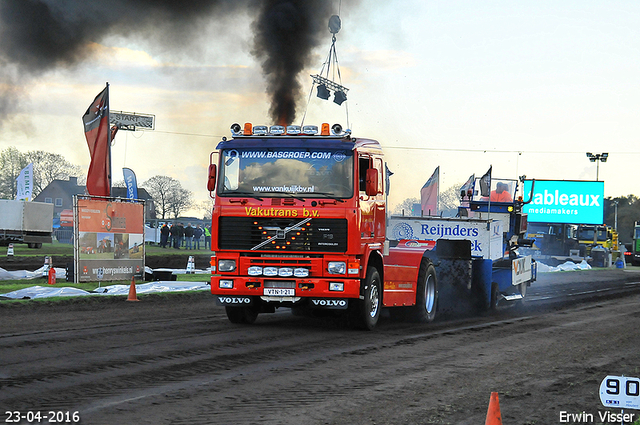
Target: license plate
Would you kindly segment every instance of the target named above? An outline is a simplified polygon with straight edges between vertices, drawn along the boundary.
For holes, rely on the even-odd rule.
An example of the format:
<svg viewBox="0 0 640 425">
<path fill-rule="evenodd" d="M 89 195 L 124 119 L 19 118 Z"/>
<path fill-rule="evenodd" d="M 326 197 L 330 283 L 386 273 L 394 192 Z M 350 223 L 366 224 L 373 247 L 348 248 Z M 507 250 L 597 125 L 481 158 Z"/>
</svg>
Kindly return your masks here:
<svg viewBox="0 0 640 425">
<path fill-rule="evenodd" d="M 295 296 L 295 289 L 293 288 L 264 288 L 264 295 L 267 296 L 278 296 L 282 297 L 289 296 Z"/>
</svg>

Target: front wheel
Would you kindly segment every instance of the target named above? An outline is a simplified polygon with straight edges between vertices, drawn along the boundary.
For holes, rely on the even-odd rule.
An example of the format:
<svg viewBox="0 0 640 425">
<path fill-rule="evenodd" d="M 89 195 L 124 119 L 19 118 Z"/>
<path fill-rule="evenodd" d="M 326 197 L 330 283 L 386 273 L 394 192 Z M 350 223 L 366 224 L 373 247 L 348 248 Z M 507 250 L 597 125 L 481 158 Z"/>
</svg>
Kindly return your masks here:
<svg viewBox="0 0 640 425">
<path fill-rule="evenodd" d="M 382 286 L 379 273 L 375 267 L 369 267 L 364 282 L 363 294 L 364 298 L 357 303 L 357 308 L 352 312 L 355 316 L 355 322 L 357 327 L 368 330 L 374 329 L 378 322 L 382 305 Z"/>
<path fill-rule="evenodd" d="M 258 310 L 254 308 L 248 307 L 229 307 L 225 307 L 227 316 L 230 322 L 237 324 L 251 324 L 255 322 L 257 318 L 258 314 Z"/>
<path fill-rule="evenodd" d="M 438 297 L 438 292 L 436 274 L 434 266 L 428 262 L 424 261 L 420 266 L 418 277 L 416 299 L 416 304 L 413 308 L 413 318 L 418 322 L 425 323 L 432 322 L 436 316 Z"/>
</svg>

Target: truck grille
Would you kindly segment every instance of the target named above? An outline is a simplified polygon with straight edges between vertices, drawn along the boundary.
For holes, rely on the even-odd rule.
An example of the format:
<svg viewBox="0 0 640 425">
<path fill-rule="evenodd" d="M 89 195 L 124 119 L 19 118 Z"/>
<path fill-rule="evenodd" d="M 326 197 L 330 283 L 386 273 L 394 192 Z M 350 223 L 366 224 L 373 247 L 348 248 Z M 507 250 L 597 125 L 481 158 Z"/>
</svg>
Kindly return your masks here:
<svg viewBox="0 0 640 425">
<path fill-rule="evenodd" d="M 233 217 L 220 217 L 218 234 L 219 238 L 218 242 L 221 249 L 247 250 L 279 252 L 345 252 L 347 248 L 347 219 L 330 219 L 314 218 L 303 224 L 298 224 L 303 220 L 299 218 Z"/>
</svg>

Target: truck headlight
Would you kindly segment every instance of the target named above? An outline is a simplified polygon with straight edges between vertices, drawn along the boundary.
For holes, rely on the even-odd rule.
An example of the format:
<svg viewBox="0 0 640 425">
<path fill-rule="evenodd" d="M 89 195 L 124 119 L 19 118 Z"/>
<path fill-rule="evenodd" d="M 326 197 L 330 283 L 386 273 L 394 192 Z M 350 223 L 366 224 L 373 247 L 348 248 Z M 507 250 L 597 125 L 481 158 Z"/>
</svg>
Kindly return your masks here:
<svg viewBox="0 0 640 425">
<path fill-rule="evenodd" d="M 252 266 L 248 268 L 248 275 L 251 276 L 258 276 L 262 275 L 262 270 L 264 269 L 260 266 Z"/>
<path fill-rule="evenodd" d="M 220 259 L 218 262 L 218 271 L 221 272 L 231 272 L 235 270 L 236 268 L 236 261 L 234 260 L 224 259 Z"/>
<path fill-rule="evenodd" d="M 327 269 L 330 274 L 345 274 L 346 272 L 346 263 L 344 262 L 337 262 L 333 261 L 335 262 L 329 262 L 328 265 L 328 269 Z"/>
<path fill-rule="evenodd" d="M 233 289 L 233 280 L 220 280 L 219 283 L 219 288 L 226 289 Z"/>
<path fill-rule="evenodd" d="M 278 269 L 275 267 L 265 267 L 263 270 L 264 275 L 270 277 L 279 275 L 278 274 Z"/>
<path fill-rule="evenodd" d="M 294 276 L 300 278 L 308 277 L 309 275 L 309 270 L 305 268 L 295 268 L 294 271 Z"/>
<path fill-rule="evenodd" d="M 293 275 L 293 269 L 288 267 L 283 267 L 279 269 L 278 274 L 281 277 L 289 277 Z"/>
<path fill-rule="evenodd" d="M 329 290 L 332 291 L 344 291 L 344 283 L 340 282 L 329 282 Z"/>
</svg>

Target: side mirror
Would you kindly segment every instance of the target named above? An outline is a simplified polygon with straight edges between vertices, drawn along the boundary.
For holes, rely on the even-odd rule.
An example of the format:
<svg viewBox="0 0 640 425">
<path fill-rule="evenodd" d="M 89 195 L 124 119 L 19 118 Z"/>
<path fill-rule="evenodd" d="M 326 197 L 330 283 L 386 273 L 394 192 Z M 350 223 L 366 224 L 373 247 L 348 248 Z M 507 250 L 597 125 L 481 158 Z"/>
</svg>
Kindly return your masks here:
<svg viewBox="0 0 640 425">
<path fill-rule="evenodd" d="M 217 171 L 217 166 L 214 164 L 210 164 L 208 172 L 207 190 L 208 189 L 211 193 L 215 190 Z"/>
<path fill-rule="evenodd" d="M 379 177 L 378 170 L 374 168 L 371 168 L 366 170 L 366 187 L 365 191 L 368 196 L 375 196 L 380 192 L 378 191 L 379 185 Z"/>
</svg>

